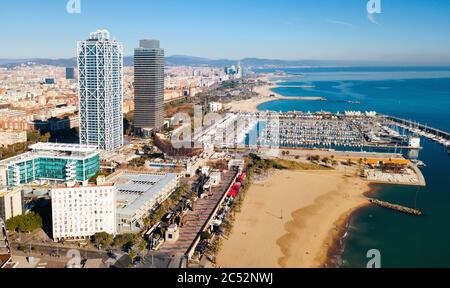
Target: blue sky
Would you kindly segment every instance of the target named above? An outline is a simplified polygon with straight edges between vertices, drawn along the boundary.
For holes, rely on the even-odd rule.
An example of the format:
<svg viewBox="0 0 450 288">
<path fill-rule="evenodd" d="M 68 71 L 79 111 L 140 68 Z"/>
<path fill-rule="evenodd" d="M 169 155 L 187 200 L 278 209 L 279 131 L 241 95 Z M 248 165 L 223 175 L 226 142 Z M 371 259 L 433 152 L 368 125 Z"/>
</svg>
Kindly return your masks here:
<svg viewBox="0 0 450 288">
<path fill-rule="evenodd" d="M 81 14 L 69 14 L 66 10 L 67 0 L 2 0 L 0 7 L 0 58 L 58 58 L 75 57 L 76 41 L 86 39 L 91 31 L 101 28 L 109 29 L 111 34 L 125 44 L 125 55 L 131 55 L 140 38 L 159 38 L 168 55 L 178 54 L 214 58 L 240 59 L 246 57 L 258 57 L 283 59 L 362 60 L 402 63 L 450 65 L 450 0 L 381 0 L 382 13 L 374 15 L 377 24 L 369 21 L 366 6 L 368 0 L 179 0 L 81 0 Z"/>
</svg>

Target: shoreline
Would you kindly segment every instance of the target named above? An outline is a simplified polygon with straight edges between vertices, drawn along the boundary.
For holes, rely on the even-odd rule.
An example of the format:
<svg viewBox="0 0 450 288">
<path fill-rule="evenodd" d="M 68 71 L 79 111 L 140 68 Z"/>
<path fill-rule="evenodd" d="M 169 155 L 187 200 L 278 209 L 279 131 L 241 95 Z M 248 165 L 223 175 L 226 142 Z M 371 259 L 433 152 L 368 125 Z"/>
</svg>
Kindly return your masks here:
<svg viewBox="0 0 450 288">
<path fill-rule="evenodd" d="M 328 267 L 331 258 L 347 229 L 347 224 L 353 213 L 368 204 L 363 195 L 371 191 L 370 183 L 363 182 L 357 177 L 345 177 L 340 170 L 334 171 L 287 171 L 277 172 L 262 185 L 252 184 L 240 213 L 236 215 L 236 223 L 231 235 L 225 242 L 217 258 L 219 267 L 262 268 L 311 268 Z M 321 186 L 306 192 L 302 195 L 289 193 L 282 196 L 293 199 L 280 199 L 279 202 L 292 203 L 285 208 L 289 210 L 289 217 L 280 223 L 280 217 L 274 223 L 275 211 L 270 217 L 260 210 L 269 209 L 276 211 L 276 205 L 270 197 L 266 199 L 267 195 L 284 190 L 278 187 L 276 182 L 284 182 L 289 188 L 289 181 L 297 176 L 306 179 L 315 179 L 310 183 Z M 259 251 L 264 251 L 265 255 L 262 259 Z M 265 229 L 270 224 L 270 232 Z M 273 188 L 268 194 L 265 190 Z M 264 237 L 266 243 L 261 243 Z M 303 243 L 299 247 L 298 243 Z"/>
<path fill-rule="evenodd" d="M 324 262 L 322 266 L 324 268 L 339 268 L 342 264 L 340 259 L 345 248 L 344 245 L 344 241 L 347 234 L 348 234 L 350 223 L 354 216 L 364 209 L 371 206 L 370 202 L 354 208 L 348 215 L 344 215 L 336 222 L 340 224 L 339 229 L 329 236 L 333 238 L 333 245 L 329 249 L 327 253 L 327 258 Z M 372 183 L 369 184 L 370 190 L 364 193 L 363 192 L 364 197 L 376 197 L 374 196 L 380 189 L 380 184 Z"/>
<path fill-rule="evenodd" d="M 257 107 L 267 102 L 275 101 L 280 100 L 286 100 L 309 101 L 326 101 L 327 99 L 323 97 L 319 96 L 284 96 L 271 90 L 274 88 L 280 87 L 278 86 L 273 86 L 267 83 L 266 85 L 255 87 L 255 92 L 260 96 L 249 99 L 235 102 L 228 104 L 228 108 L 230 109 L 230 112 L 260 112 Z"/>
</svg>

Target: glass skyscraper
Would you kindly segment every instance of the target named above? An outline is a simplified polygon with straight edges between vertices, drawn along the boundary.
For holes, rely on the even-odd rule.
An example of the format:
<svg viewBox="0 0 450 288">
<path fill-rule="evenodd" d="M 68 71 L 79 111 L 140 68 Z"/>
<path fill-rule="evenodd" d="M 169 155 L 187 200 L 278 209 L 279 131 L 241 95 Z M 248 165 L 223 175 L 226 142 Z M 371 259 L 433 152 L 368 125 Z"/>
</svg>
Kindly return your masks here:
<svg viewBox="0 0 450 288">
<path fill-rule="evenodd" d="M 97 146 L 100 150 L 109 151 L 117 150 L 123 146 L 123 45 L 120 43 L 110 38 L 109 32 L 105 30 L 99 30 L 90 34 L 90 39 L 78 43 L 79 98 L 80 114 L 80 140 L 81 144 Z"/>
<path fill-rule="evenodd" d="M 134 117 L 135 133 L 141 136 L 147 136 L 152 131 L 161 129 L 164 121 L 164 69 L 165 63 L 164 54 L 164 50 L 160 48 L 160 42 L 157 40 L 140 40 L 140 47 L 135 49 L 134 61 L 135 95 L 135 113 Z"/>
</svg>

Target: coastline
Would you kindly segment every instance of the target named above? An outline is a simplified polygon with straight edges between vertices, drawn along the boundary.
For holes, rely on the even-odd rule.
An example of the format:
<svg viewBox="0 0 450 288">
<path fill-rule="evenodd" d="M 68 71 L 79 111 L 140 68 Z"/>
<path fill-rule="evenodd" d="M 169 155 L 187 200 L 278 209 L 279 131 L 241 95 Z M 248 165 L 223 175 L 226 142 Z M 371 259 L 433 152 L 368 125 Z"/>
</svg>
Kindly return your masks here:
<svg viewBox="0 0 450 288">
<path fill-rule="evenodd" d="M 256 87 L 255 86 L 254 91 L 260 96 L 249 99 L 240 101 L 233 102 L 228 105 L 230 112 L 259 112 L 258 106 L 264 103 L 277 100 L 287 100 L 310 101 L 326 101 L 326 98 L 318 96 L 284 96 L 271 90 L 275 88 L 279 86 L 274 86 L 270 84 L 265 85 Z"/>
<path fill-rule="evenodd" d="M 353 212 L 364 206 L 368 205 L 363 195 L 370 190 L 370 184 L 356 177 L 347 177 L 340 171 L 277 171 L 272 177 L 262 184 L 253 184 L 247 195 L 241 212 L 236 215 L 236 223 L 232 233 L 226 241 L 217 258 L 217 264 L 221 267 L 260 268 L 306 268 L 329 267 L 330 257 L 336 248 L 347 229 L 347 224 Z M 303 184 L 306 188 L 292 192 L 293 182 Z M 284 207 L 281 211 L 281 218 L 278 209 Z M 284 183 L 284 187 L 279 187 L 280 183 Z M 272 195 L 280 192 L 284 195 Z M 281 199 L 274 203 L 274 198 Z"/>
</svg>

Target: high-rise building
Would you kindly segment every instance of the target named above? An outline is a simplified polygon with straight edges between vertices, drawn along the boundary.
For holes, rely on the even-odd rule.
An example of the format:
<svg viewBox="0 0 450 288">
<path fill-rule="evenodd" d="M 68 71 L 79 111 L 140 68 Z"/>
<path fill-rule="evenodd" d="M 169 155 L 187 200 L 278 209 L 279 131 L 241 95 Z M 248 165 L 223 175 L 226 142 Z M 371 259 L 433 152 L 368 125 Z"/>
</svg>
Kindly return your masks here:
<svg viewBox="0 0 450 288">
<path fill-rule="evenodd" d="M 100 149 L 106 151 L 111 151 L 119 149 L 123 146 L 123 45 L 115 40 L 111 39 L 108 31 L 104 30 L 99 30 L 90 34 L 90 39 L 78 43 L 78 65 L 80 120 L 80 140 L 81 144 L 94 145 Z"/>
<path fill-rule="evenodd" d="M 75 79 L 75 69 L 72 67 L 67 67 L 66 70 L 66 78 L 67 80 L 71 80 Z"/>
<path fill-rule="evenodd" d="M 144 136 L 148 136 L 152 131 L 161 129 L 164 122 L 164 68 L 165 64 L 164 55 L 164 50 L 160 48 L 160 42 L 157 40 L 140 40 L 140 47 L 135 49 L 134 61 L 135 113 L 134 118 L 135 131 L 137 135 Z"/>
<path fill-rule="evenodd" d="M 51 190 L 52 212 L 53 238 L 56 241 L 67 239 L 73 239 L 77 240 L 86 239 L 100 232 L 106 232 L 110 234 L 115 234 L 116 230 L 116 198 L 116 191 L 114 185 L 108 184 L 96 186 L 55 188 Z"/>
</svg>

